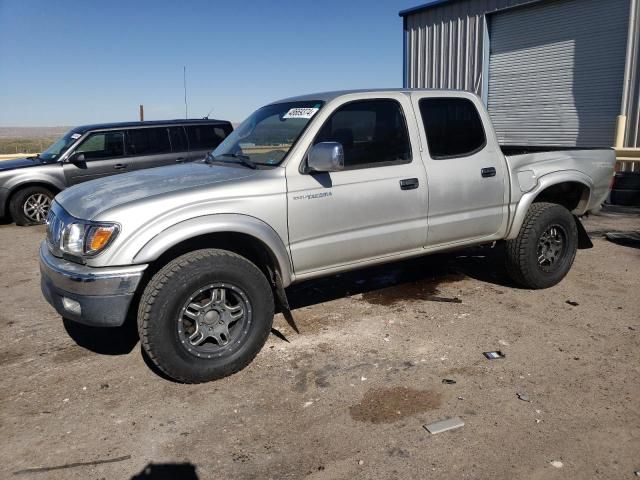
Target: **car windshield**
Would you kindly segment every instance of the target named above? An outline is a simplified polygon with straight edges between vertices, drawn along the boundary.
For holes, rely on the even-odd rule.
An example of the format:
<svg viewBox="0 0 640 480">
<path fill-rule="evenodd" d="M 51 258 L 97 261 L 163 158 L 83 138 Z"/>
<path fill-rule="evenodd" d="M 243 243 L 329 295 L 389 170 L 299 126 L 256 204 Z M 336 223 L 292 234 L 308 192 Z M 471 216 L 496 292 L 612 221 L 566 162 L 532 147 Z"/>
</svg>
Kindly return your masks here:
<svg viewBox="0 0 640 480">
<path fill-rule="evenodd" d="M 40 158 L 44 160 L 54 160 L 58 158 L 67 150 L 70 145 L 80 138 L 81 134 L 73 131 L 70 131 L 39 155 Z"/>
<path fill-rule="evenodd" d="M 207 157 L 208 161 L 226 161 L 257 165 L 276 166 L 282 161 L 312 118 L 322 108 L 323 102 L 317 101 L 300 101 L 268 105 L 261 108 L 252 114 L 241 124 Z"/>
</svg>

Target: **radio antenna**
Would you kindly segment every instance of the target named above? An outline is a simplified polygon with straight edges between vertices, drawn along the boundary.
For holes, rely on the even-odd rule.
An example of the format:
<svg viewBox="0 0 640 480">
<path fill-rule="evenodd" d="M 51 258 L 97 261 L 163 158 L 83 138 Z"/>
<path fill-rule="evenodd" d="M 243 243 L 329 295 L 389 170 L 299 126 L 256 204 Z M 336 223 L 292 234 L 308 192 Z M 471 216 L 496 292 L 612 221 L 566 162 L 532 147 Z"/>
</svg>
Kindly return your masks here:
<svg viewBox="0 0 640 480">
<path fill-rule="evenodd" d="M 214 107 L 212 107 L 209 111 L 203 118 L 205 119 L 209 119 L 210 114 L 211 114 L 214 109 Z"/>
<path fill-rule="evenodd" d="M 188 119 L 188 111 L 187 96 L 186 75 L 186 66 L 183 66 L 183 80 L 184 94 L 185 114 L 185 119 Z"/>
</svg>

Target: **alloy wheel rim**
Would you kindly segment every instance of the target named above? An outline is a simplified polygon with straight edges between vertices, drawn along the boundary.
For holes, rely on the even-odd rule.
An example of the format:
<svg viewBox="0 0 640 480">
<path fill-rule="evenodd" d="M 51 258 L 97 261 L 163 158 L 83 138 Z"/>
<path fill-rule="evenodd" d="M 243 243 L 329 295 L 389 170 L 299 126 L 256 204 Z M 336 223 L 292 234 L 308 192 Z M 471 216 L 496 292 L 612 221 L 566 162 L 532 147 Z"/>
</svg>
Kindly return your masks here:
<svg viewBox="0 0 640 480">
<path fill-rule="evenodd" d="M 566 249 L 565 248 L 567 235 L 565 229 L 559 225 L 555 224 L 548 227 L 541 235 L 538 241 L 537 250 L 537 258 L 538 266 L 544 271 L 548 272 L 557 268 Z"/>
<path fill-rule="evenodd" d="M 251 322 L 252 312 L 251 304 L 245 292 L 237 286 L 226 283 L 214 283 L 206 286 L 195 291 L 182 306 L 177 321 L 177 329 L 178 337 L 183 347 L 191 354 L 201 358 L 215 358 L 227 355 L 240 343 L 247 333 Z"/>
<path fill-rule="evenodd" d="M 40 223 L 44 223 L 47 217 L 51 204 L 51 199 L 48 195 L 41 193 L 34 193 L 25 200 L 23 207 L 23 212 L 27 218 L 28 218 L 32 221 Z"/>
</svg>

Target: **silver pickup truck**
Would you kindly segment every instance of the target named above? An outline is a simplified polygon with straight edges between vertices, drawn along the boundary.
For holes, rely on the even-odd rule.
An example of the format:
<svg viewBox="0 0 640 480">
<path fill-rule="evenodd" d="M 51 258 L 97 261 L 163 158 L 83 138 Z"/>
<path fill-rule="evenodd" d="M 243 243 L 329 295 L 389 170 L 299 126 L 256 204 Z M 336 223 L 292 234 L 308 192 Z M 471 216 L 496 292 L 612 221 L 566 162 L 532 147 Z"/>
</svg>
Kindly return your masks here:
<svg viewBox="0 0 640 480">
<path fill-rule="evenodd" d="M 609 149 L 555 149 L 499 146 L 486 109 L 476 96 L 464 92 L 428 90 L 375 90 L 322 93 L 281 100 L 258 109 L 201 162 L 139 171 L 84 183 L 57 194 L 47 221 L 47 238 L 40 248 L 42 292 L 62 317 L 95 326 L 119 326 L 129 315 L 136 318 L 143 348 L 162 371 L 178 381 L 193 383 L 222 378 L 247 366 L 263 346 L 271 329 L 275 308 L 289 314 L 285 288 L 293 283 L 366 266 L 468 246 L 504 241 L 507 267 L 515 283 L 534 289 L 551 287 L 561 281 L 573 263 L 577 250 L 591 245 L 578 217 L 600 207 L 608 192 L 616 155 Z"/>
</svg>

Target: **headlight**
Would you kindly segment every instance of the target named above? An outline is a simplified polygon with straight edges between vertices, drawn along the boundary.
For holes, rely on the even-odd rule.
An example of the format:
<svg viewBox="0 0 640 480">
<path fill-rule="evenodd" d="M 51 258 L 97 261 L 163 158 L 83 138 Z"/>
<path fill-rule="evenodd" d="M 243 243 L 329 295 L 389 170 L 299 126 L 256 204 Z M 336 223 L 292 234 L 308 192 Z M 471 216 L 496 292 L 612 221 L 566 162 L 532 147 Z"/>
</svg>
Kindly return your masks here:
<svg viewBox="0 0 640 480">
<path fill-rule="evenodd" d="M 62 234 L 61 248 L 63 252 L 76 256 L 92 256 L 97 254 L 106 248 L 117 235 L 119 231 L 118 225 L 111 223 L 102 223 L 98 224 L 88 223 L 73 223 L 66 226 Z"/>
</svg>

